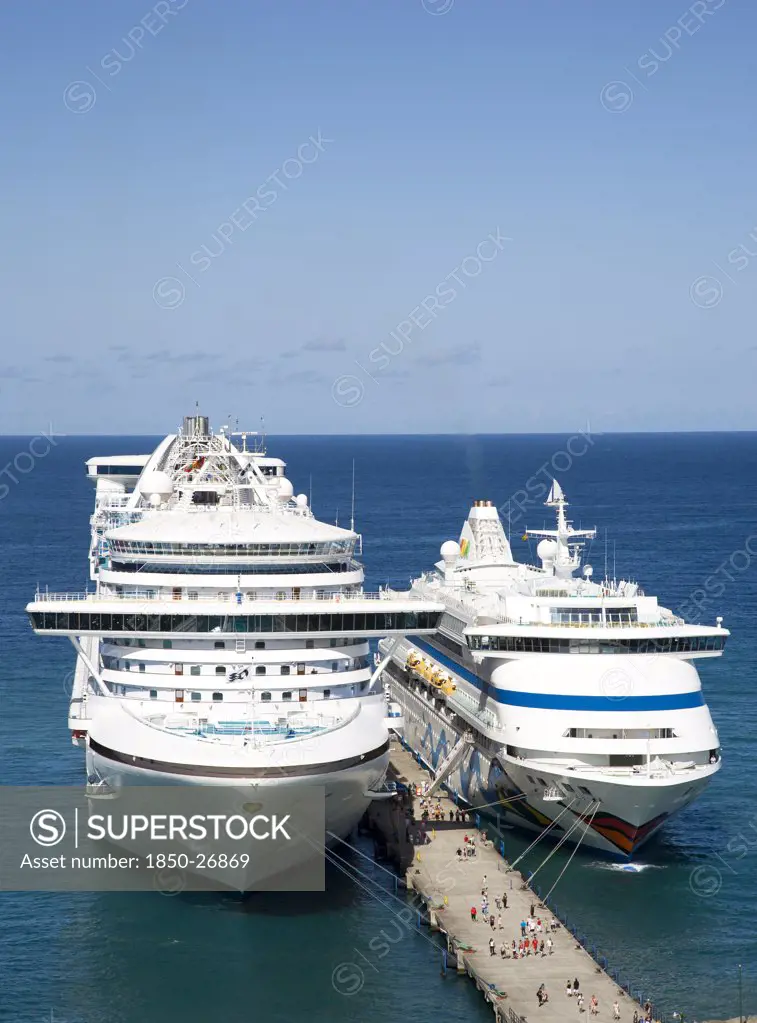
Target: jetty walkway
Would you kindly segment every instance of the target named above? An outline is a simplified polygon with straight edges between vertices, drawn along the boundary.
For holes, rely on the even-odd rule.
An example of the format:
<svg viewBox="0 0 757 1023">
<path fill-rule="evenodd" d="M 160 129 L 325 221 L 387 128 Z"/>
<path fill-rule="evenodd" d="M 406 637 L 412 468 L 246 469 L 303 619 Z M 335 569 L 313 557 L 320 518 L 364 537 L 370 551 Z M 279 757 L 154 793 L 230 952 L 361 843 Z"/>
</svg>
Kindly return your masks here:
<svg viewBox="0 0 757 1023">
<path fill-rule="evenodd" d="M 403 806 L 399 800 L 373 804 L 368 819 L 384 844 L 386 854 L 406 871 L 407 888 L 418 893 L 427 907 L 430 926 L 446 937 L 451 966 L 470 975 L 491 1005 L 498 1020 L 561 1023 L 569 1019 L 611 1021 L 618 1017 L 622 1023 L 632 1023 L 634 1013 L 643 1014 L 640 1002 L 619 986 L 540 899 L 517 870 L 513 870 L 492 841 L 485 842 L 473 822 L 449 821 L 449 812 L 459 808 L 442 792 L 432 798 L 443 810 L 445 822 L 421 821 L 420 796 L 408 796 Z M 393 743 L 390 777 L 413 788 L 429 781 L 430 775 L 400 743 Z M 541 920 L 542 933 L 528 933 L 529 940 L 545 941 L 544 952 L 513 959 L 511 943 L 521 941 L 521 922 L 531 919 Z M 466 850 L 465 836 L 475 838 L 475 855 L 458 857 L 457 849 Z M 482 890 L 488 889 L 489 915 L 494 915 L 494 929 L 482 912 Z M 566 994 L 566 984 L 577 979 L 583 1000 Z M 414 797 L 415 824 L 406 824 L 405 811 Z M 540 1005 L 536 992 L 543 984 L 549 999 Z M 498 909 L 495 900 L 507 896 L 507 908 Z M 592 995 L 597 997 L 598 1012 L 592 1013 Z M 470 913 L 473 906 L 477 910 L 475 923 Z M 500 953 L 503 942 L 506 947 L 506 958 Z M 490 949 L 490 939 L 494 939 L 494 955 Z M 548 938 L 552 943 L 552 953 L 548 953 Z"/>
</svg>

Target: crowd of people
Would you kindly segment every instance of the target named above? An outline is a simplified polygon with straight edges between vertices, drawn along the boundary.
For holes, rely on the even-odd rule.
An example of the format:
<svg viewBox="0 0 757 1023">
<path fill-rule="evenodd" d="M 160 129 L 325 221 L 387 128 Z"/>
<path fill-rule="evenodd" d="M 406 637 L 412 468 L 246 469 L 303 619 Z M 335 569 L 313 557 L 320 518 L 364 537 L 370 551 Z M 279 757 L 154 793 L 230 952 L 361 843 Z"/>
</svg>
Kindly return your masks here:
<svg viewBox="0 0 757 1023">
<path fill-rule="evenodd" d="M 489 948 L 490 956 L 495 956 L 498 951 L 501 958 L 519 959 L 531 956 L 545 956 L 554 954 L 554 942 L 552 936 L 561 926 L 556 919 L 542 921 L 541 917 L 536 916 L 535 905 L 531 904 L 529 918 L 520 920 L 520 939 L 501 940 L 498 948 L 494 937 L 489 938 Z M 496 915 L 490 909 L 487 878 L 485 874 L 482 881 L 480 915 L 478 907 L 472 905 L 470 912 L 472 923 L 481 920 L 484 924 L 488 924 L 492 931 L 504 929 L 502 913 L 508 906 L 508 897 L 507 892 L 495 897 Z"/>
<path fill-rule="evenodd" d="M 446 816 L 439 796 L 435 800 L 433 796 L 430 798 L 421 798 L 419 805 L 421 812 L 421 820 L 428 821 L 442 822 L 448 819 L 450 822 L 465 823 L 470 822 L 470 814 L 459 808 L 449 809 Z"/>
</svg>

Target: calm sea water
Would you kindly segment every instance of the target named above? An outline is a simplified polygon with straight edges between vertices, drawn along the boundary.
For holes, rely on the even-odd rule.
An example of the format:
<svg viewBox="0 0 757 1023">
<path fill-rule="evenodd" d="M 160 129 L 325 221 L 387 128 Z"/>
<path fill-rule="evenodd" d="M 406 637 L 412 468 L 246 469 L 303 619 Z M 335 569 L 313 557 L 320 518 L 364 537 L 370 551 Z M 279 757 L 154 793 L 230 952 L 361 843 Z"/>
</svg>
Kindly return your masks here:
<svg viewBox="0 0 757 1023">
<path fill-rule="evenodd" d="M 757 434 L 595 436 L 582 457 L 567 459 L 564 436 L 378 437 L 357 438 L 283 437 L 269 441 L 270 452 L 286 459 L 297 490 L 312 490 L 314 512 L 326 520 L 348 522 L 352 458 L 357 462 L 357 527 L 363 532 L 368 583 L 402 585 L 436 559 L 441 541 L 456 537 L 471 500 L 490 499 L 500 506 L 554 457 L 576 523 L 602 530 L 589 555 L 598 575 L 615 559 L 618 577 L 632 577 L 676 609 L 717 570 L 726 590 L 703 608 L 703 622 L 722 614 L 732 633 L 724 658 L 701 666 L 706 695 L 722 739 L 724 766 L 704 796 L 642 852 L 643 873 L 624 874 L 586 853 L 576 856 L 555 892 L 556 901 L 635 986 L 693 1020 L 738 1015 L 738 963 L 744 965 L 744 1006 L 757 1011 L 757 871 L 757 813 L 756 728 L 757 566 L 741 551 L 757 530 Z M 370 939 L 393 927 L 390 909 L 334 868 L 324 896 L 167 897 L 156 894 L 1 894 L 0 899 L 0 1019 L 68 1023 L 231 1023 L 252 1019 L 309 1021 L 490 1020 L 490 1013 L 466 980 L 440 977 L 439 956 L 426 934 L 409 933 L 380 961 L 369 950 Z M 3 784 L 78 784 L 82 778 L 81 754 L 68 743 L 66 682 L 74 660 L 69 641 L 34 638 L 22 610 L 39 582 L 56 589 L 83 589 L 87 584 L 86 554 L 92 494 L 82 462 L 93 455 L 150 451 L 155 442 L 144 438 L 65 438 L 0 500 L 3 545 L 0 731 L 0 779 Z M 535 528 L 551 517 L 547 509 L 533 503 L 513 525 L 515 557 L 528 557 L 528 544 L 518 540 L 525 524 Z M 28 439 L 1 438 L 0 467 L 27 449 Z M 548 887 L 566 862 L 558 852 L 540 875 Z M 507 844 L 513 856 L 527 844 L 513 832 Z M 362 989 L 350 996 L 360 972 L 341 964 L 357 964 L 365 980 Z M 373 867 L 368 872 L 388 888 L 384 873 Z M 545 853 L 527 860 L 534 870 Z"/>
</svg>

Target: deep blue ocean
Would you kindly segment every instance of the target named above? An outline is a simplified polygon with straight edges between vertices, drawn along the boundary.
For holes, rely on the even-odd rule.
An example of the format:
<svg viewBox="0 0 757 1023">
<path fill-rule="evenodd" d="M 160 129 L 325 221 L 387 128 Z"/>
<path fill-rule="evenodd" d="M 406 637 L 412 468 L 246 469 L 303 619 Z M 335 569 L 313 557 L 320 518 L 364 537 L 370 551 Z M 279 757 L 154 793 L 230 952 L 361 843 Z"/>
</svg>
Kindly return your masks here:
<svg viewBox="0 0 757 1023">
<path fill-rule="evenodd" d="M 567 436 L 269 437 L 269 453 L 285 458 L 297 492 L 312 490 L 314 513 L 328 521 L 348 522 L 353 458 L 356 466 L 356 526 L 362 534 L 369 589 L 386 582 L 401 587 L 436 560 L 442 540 L 456 538 L 471 501 L 488 498 L 501 507 L 553 458 L 576 525 L 600 527 L 588 556 L 598 577 L 615 562 L 617 577 L 635 578 L 667 607 L 681 608 L 699 587 L 709 592 L 700 619 L 712 623 L 719 614 L 732 633 L 723 658 L 699 663 L 706 696 L 721 737 L 724 766 L 702 798 L 669 825 L 640 855 L 645 871 L 628 875 L 581 851 L 560 882 L 554 898 L 605 955 L 668 1012 L 683 1010 L 688 1021 L 738 1016 L 738 964 L 743 964 L 744 1008 L 757 1011 L 757 667 L 757 563 L 744 544 L 757 551 L 757 434 L 593 435 L 591 444 L 575 440 L 568 449 L 586 453 L 567 458 Z M 0 1019 L 21 1023 L 247 1023 L 250 1019 L 328 1021 L 489 1020 L 492 1015 L 467 979 L 440 976 L 439 957 L 426 934 L 407 933 L 382 960 L 371 959 L 368 942 L 391 924 L 390 910 L 345 875 L 331 868 L 323 895 L 181 896 L 106 894 L 0 894 Z M 0 779 L 4 785 L 78 784 L 83 780 L 82 753 L 71 746 L 66 726 L 68 678 L 75 658 L 68 640 L 35 638 L 23 611 L 38 582 L 63 591 L 88 586 L 86 558 L 93 493 L 83 466 L 88 456 L 151 451 L 159 438 L 64 438 L 17 479 L 0 500 L 3 551 L 0 710 Z M 529 544 L 519 539 L 524 527 L 551 523 L 551 513 L 536 500 L 511 517 L 515 558 L 529 558 Z M 339 994 L 331 980 L 342 963 L 360 963 L 366 983 L 355 995 Z M 28 449 L 29 438 L 0 438 L 0 467 Z M 541 875 L 548 887 L 568 858 L 557 853 Z M 517 854 L 527 842 L 510 832 L 508 853 Z M 392 887 L 381 869 L 368 868 L 380 885 Z M 526 864 L 535 869 L 544 852 Z"/>
</svg>

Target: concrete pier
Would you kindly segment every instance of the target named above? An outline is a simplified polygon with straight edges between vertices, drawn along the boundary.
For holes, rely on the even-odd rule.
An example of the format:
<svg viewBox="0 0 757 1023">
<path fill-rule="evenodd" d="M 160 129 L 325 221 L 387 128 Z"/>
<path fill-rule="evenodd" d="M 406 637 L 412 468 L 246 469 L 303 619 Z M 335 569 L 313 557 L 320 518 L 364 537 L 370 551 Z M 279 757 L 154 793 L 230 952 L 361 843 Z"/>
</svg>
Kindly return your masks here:
<svg viewBox="0 0 757 1023">
<path fill-rule="evenodd" d="M 420 797 L 414 797 L 415 825 L 408 825 L 404 813 L 412 797 L 407 797 L 403 808 L 400 799 L 374 804 L 369 812 L 370 827 L 382 837 L 384 853 L 405 871 L 407 887 L 420 895 L 427 908 L 430 927 L 445 936 L 449 952 L 448 969 L 467 973 L 491 1004 L 497 1019 L 514 1023 L 538 1018 L 545 1023 L 563 1023 L 572 1016 L 579 1020 L 592 1018 L 591 995 L 598 999 L 597 1021 L 613 1021 L 613 1003 L 618 1002 L 621 1023 L 631 1023 L 635 1011 L 642 1015 L 641 1005 L 614 981 L 562 923 L 555 932 L 549 928 L 555 917 L 528 886 L 518 870 L 512 870 L 494 842 L 484 842 L 474 823 L 449 822 L 449 811 L 458 808 L 441 792 L 439 800 L 446 819 L 442 824 L 429 821 L 421 825 Z M 390 778 L 408 785 L 421 785 L 432 776 L 398 743 L 393 744 Z M 533 905 L 533 919 L 541 919 L 543 931 L 529 936 L 545 941 L 545 953 L 512 959 L 512 940 L 517 944 L 521 937 L 520 922 L 530 918 Z M 464 835 L 476 838 L 476 856 L 459 860 L 456 849 L 465 847 Z M 566 981 L 578 979 L 584 1005 L 579 1008 L 578 997 L 566 995 Z M 494 915 L 494 929 L 481 910 L 484 879 L 488 890 L 489 913 Z M 549 1000 L 539 1006 L 537 990 L 543 983 Z M 507 908 L 497 909 L 495 899 L 507 895 Z M 547 954 L 547 938 L 553 939 L 553 954 Z M 494 938 L 496 955 L 491 955 L 489 941 Z M 478 911 L 475 923 L 470 917 L 473 906 Z M 500 956 L 503 941 L 507 950 L 507 958 Z"/>
</svg>

